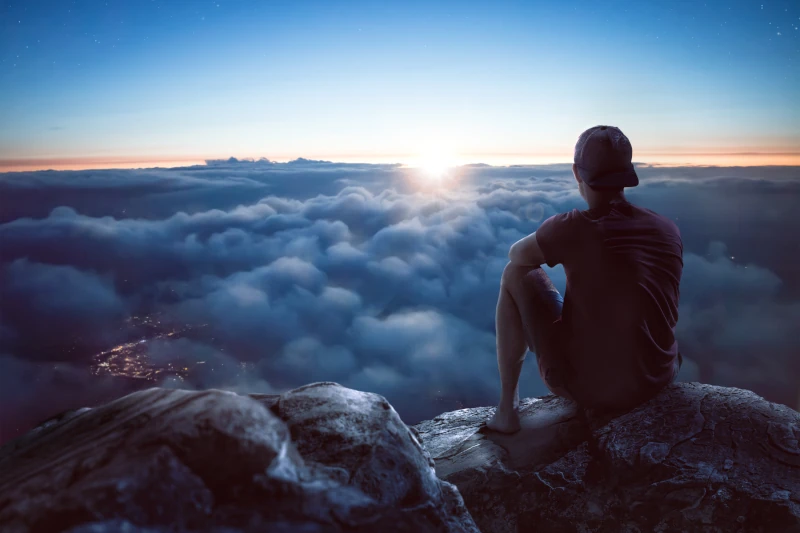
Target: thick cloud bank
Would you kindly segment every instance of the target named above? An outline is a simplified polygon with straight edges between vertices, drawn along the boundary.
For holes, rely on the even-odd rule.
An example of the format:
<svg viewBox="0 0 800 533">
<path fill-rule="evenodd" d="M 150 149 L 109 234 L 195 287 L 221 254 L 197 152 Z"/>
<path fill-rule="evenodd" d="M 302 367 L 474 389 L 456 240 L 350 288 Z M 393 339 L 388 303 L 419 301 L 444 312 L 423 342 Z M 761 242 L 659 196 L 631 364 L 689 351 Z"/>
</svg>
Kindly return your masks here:
<svg viewBox="0 0 800 533">
<path fill-rule="evenodd" d="M 408 423 L 458 407 L 495 403 L 498 383 L 494 349 L 494 306 L 509 246 L 554 213 L 584 206 L 567 165 L 519 167 L 463 167 L 440 183 L 427 181 L 414 170 L 388 165 L 348 165 L 300 160 L 286 164 L 229 160 L 178 169 L 13 173 L 0 176 L 0 442 L 54 413 L 154 385 L 267 392 L 325 379 L 386 395 Z M 641 185 L 627 193 L 630 200 L 677 220 L 685 248 L 678 337 L 687 362 L 683 378 L 750 388 L 769 399 L 798 407 L 800 343 L 795 333 L 800 314 L 800 220 L 791 209 L 800 201 L 800 173 L 796 167 L 728 168 L 662 168 L 639 165 Z M 525 366 L 521 393 L 535 395 L 546 393 L 531 364 Z M 561 291 L 565 282 L 562 268 L 548 270 Z"/>
</svg>

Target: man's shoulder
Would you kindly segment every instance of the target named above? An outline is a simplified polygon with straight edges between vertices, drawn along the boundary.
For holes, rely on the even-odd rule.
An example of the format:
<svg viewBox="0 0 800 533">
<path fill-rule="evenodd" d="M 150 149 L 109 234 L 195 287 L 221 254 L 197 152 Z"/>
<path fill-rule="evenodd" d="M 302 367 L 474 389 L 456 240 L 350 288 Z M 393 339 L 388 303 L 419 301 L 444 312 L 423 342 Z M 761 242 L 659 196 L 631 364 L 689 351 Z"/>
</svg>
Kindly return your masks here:
<svg viewBox="0 0 800 533">
<path fill-rule="evenodd" d="M 632 204 L 630 204 L 644 216 L 652 219 L 660 225 L 671 232 L 680 235 L 680 231 L 677 225 L 677 223 L 668 217 L 648 208 Z"/>
<path fill-rule="evenodd" d="M 557 213 L 544 220 L 536 231 L 538 235 L 558 235 L 573 234 L 577 231 L 580 232 L 581 222 L 585 220 L 585 216 L 581 210 L 575 208 L 568 211 Z"/>
<path fill-rule="evenodd" d="M 569 212 L 559 212 L 549 216 L 542 221 L 539 226 L 540 228 L 549 226 L 554 225 L 558 225 L 562 223 L 568 218 Z"/>
<path fill-rule="evenodd" d="M 585 212 L 580 210 L 576 208 L 571 209 L 571 210 L 554 214 L 544 221 L 543 224 L 546 222 L 553 223 L 570 223 L 577 220 L 581 220 L 585 218 Z"/>
</svg>

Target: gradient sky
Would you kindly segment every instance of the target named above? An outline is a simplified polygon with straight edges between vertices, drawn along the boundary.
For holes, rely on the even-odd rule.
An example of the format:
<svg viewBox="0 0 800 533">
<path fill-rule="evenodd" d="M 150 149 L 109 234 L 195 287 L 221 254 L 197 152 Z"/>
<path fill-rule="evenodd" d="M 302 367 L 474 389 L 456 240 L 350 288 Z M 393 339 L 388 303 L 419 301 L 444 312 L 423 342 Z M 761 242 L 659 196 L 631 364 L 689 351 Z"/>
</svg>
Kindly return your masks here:
<svg viewBox="0 0 800 533">
<path fill-rule="evenodd" d="M 341 160 L 414 162 L 422 157 L 488 163 L 569 161 L 579 132 L 595 124 L 618 125 L 632 140 L 635 160 L 721 164 L 800 163 L 800 2 L 763 2 L 587 2 L 384 2 L 126 1 L 2 0 L 0 11 L 0 169 L 135 166 L 233 156 L 285 160 L 300 157 Z M 701 155 L 738 152 L 778 153 L 770 156 Z"/>
</svg>

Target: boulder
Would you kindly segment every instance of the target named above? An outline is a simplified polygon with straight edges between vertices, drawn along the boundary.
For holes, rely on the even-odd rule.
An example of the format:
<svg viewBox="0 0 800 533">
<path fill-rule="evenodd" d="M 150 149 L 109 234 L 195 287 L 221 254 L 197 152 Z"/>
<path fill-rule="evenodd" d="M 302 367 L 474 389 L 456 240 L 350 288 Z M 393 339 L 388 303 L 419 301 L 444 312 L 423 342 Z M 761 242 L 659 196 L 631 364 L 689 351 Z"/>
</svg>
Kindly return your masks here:
<svg viewBox="0 0 800 533">
<path fill-rule="evenodd" d="M 493 414 L 494 408 L 473 408 L 449 412 L 415 426 L 425 447 L 434 459 L 438 476 L 457 485 L 471 514 L 483 533 L 530 532 L 657 532 L 680 531 L 727 532 L 800 532 L 800 413 L 782 405 L 771 403 L 749 391 L 694 383 L 678 383 L 665 388 L 657 397 L 629 412 L 601 416 L 577 412 L 573 403 L 553 396 L 521 401 L 522 429 L 513 436 L 488 431 L 484 422 Z"/>
<path fill-rule="evenodd" d="M 0 532 L 68 531 L 76 533 L 191 531 L 258 532 L 478 532 L 454 486 L 437 478 L 429 455 L 383 396 L 351 390 L 334 383 L 314 383 L 277 396 L 254 395 L 250 397 L 217 390 L 199 392 L 156 388 L 137 392 L 97 408 L 83 409 L 61 415 L 0 448 Z"/>
</svg>

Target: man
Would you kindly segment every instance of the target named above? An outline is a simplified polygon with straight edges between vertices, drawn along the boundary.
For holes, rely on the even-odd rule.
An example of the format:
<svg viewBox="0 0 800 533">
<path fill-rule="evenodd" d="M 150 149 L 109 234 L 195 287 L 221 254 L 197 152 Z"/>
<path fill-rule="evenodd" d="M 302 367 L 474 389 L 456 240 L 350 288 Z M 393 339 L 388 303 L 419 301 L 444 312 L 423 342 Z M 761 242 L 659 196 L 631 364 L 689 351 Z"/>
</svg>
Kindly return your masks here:
<svg viewBox="0 0 800 533">
<path fill-rule="evenodd" d="M 626 201 L 623 189 L 640 183 L 631 160 L 633 150 L 627 137 L 617 127 L 601 125 L 583 131 L 576 144 L 572 171 L 589 210 L 574 210 L 547 218 L 536 232 L 515 243 L 509 251 L 510 262 L 503 272 L 496 314 L 497 354 L 502 387 L 500 405 L 486 426 L 499 432 L 512 433 L 520 429 L 518 383 L 522 365 L 528 349 L 536 353 L 541 377 L 552 393 L 576 401 L 581 407 L 603 410 L 627 409 L 647 400 L 675 379 L 681 361 L 674 332 L 678 317 L 679 285 L 683 266 L 681 237 L 677 226 L 664 216 Z M 540 265 L 563 264 L 567 282 L 563 299 Z"/>
</svg>

